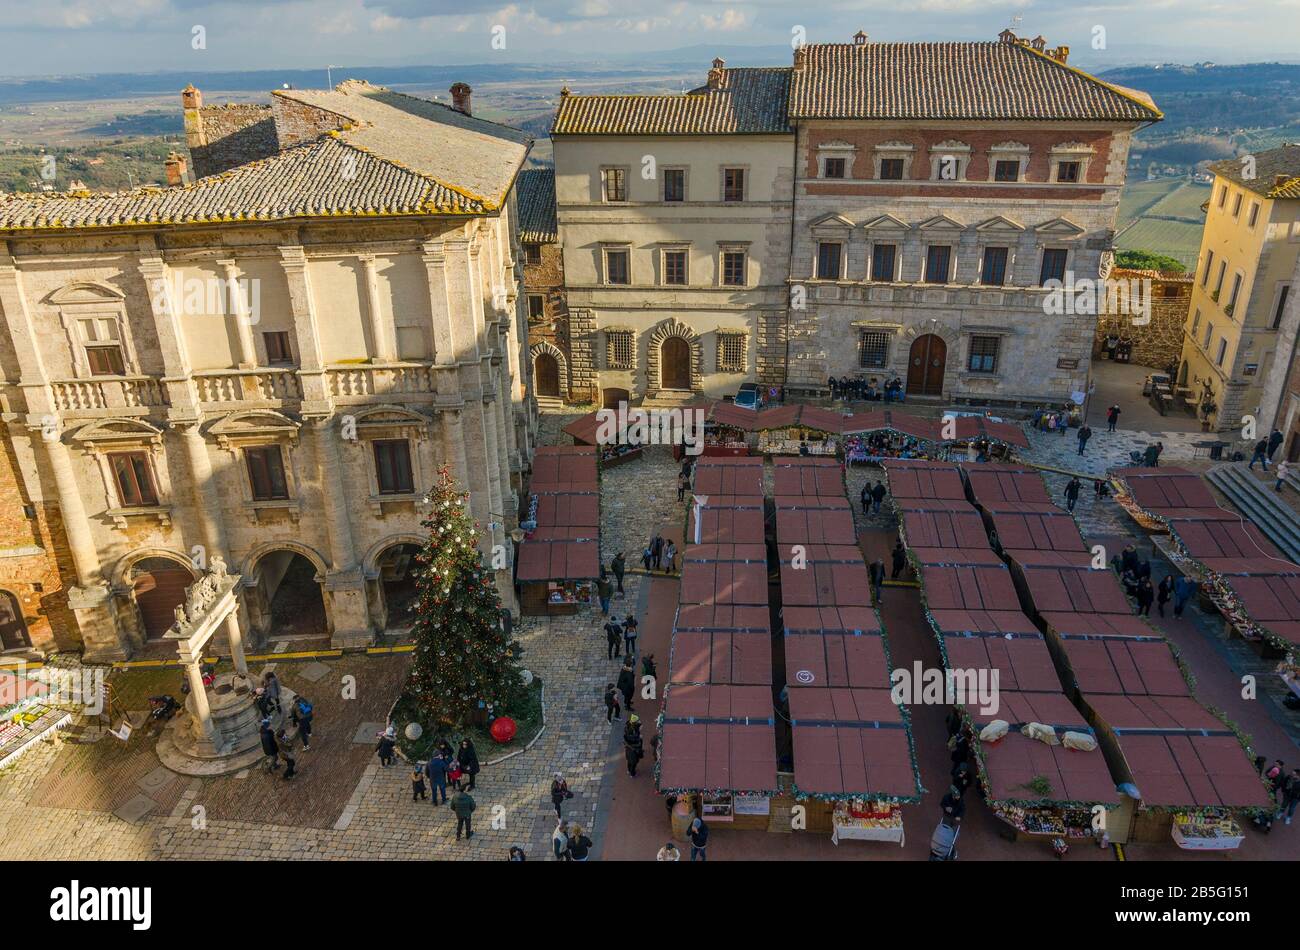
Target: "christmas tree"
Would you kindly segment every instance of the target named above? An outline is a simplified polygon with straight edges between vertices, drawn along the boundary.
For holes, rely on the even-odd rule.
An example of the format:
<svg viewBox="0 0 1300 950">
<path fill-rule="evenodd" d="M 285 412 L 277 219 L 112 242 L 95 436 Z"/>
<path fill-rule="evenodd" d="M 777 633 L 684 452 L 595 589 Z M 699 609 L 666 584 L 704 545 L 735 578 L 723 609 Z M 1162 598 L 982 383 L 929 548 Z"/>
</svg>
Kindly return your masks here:
<svg viewBox="0 0 1300 950">
<path fill-rule="evenodd" d="M 430 496 L 431 514 L 422 523 L 430 538 L 416 558 L 418 567 L 415 576 L 418 598 L 413 634 L 415 642 L 414 659 L 407 690 L 426 726 L 445 724 L 460 728 L 470 724 L 478 709 L 504 714 L 522 691 L 517 645 L 505 634 L 501 620 L 501 604 L 491 571 L 484 566 L 477 544 L 479 532 L 468 511 L 467 494 L 458 491 L 449 472 L 444 467 Z"/>
</svg>

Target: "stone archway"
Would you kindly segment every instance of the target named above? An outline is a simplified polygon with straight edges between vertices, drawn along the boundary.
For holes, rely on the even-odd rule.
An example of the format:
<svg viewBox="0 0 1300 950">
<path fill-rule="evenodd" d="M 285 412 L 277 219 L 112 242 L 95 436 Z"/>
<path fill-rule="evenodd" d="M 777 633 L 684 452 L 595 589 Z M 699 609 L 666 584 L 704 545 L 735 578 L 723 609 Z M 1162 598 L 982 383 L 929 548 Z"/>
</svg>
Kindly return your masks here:
<svg viewBox="0 0 1300 950">
<path fill-rule="evenodd" d="M 900 365 L 895 372 L 907 382 L 906 395 L 941 395 L 945 389 L 948 371 L 954 367 L 954 359 L 959 352 L 960 335 L 955 328 L 936 319 L 930 319 L 905 328 L 899 336 L 899 345 L 895 350 Z M 913 388 L 913 377 L 922 369 L 914 364 L 919 357 L 926 364 L 924 378 L 932 383 L 922 391 Z M 926 337 L 930 337 L 930 347 L 926 347 Z M 936 358 L 941 362 L 937 368 L 934 363 Z"/>
<path fill-rule="evenodd" d="M 567 359 L 562 351 L 550 342 L 541 341 L 530 347 L 530 356 L 533 366 L 533 386 L 535 395 L 540 397 L 563 398 L 567 394 L 569 372 Z"/>
<path fill-rule="evenodd" d="M 372 546 L 363 559 L 363 568 L 367 582 L 367 597 L 370 622 L 376 632 L 408 626 L 413 615 L 416 593 L 415 588 L 416 556 L 428 539 L 411 533 L 388 537 Z"/>
<path fill-rule="evenodd" d="M 647 367 L 647 388 L 649 393 L 664 390 L 702 391 L 703 346 L 700 336 L 690 327 L 673 318 L 660 324 L 651 334 L 648 340 Z"/>
<path fill-rule="evenodd" d="M 6 652 L 30 649 L 33 643 L 28 632 L 20 603 L 15 594 L 5 590 L 0 590 L 0 651 Z"/>
<path fill-rule="evenodd" d="M 330 635 L 333 628 L 324 586 L 327 569 L 325 560 L 310 547 L 292 541 L 280 541 L 263 544 L 245 558 L 243 574 L 249 622 L 260 641 L 269 638 L 300 638 Z"/>
<path fill-rule="evenodd" d="M 139 643 L 155 642 L 163 639 L 174 621 L 174 608 L 185 601 L 185 589 L 195 582 L 197 576 L 191 560 L 180 553 L 163 548 L 137 550 L 120 560 L 114 568 L 112 582 L 114 592 L 126 598 L 121 616 L 134 623 Z"/>
</svg>

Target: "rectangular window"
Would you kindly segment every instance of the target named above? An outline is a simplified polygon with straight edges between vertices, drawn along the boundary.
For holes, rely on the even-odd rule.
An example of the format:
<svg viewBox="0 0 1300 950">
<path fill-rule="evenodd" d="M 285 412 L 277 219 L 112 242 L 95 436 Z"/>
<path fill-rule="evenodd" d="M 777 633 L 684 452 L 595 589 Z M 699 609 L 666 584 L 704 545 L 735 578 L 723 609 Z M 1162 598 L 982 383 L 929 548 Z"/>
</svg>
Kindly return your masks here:
<svg viewBox="0 0 1300 950">
<path fill-rule="evenodd" d="M 626 173 L 624 168 L 606 168 L 601 171 L 602 177 L 603 199 L 608 202 L 621 202 L 626 200 Z"/>
<path fill-rule="evenodd" d="M 687 266 L 688 256 L 686 250 L 670 250 L 664 252 L 663 261 L 664 272 L 663 283 L 670 285 L 686 285 L 688 281 Z"/>
<path fill-rule="evenodd" d="M 1207 324 L 1202 344 L 1203 348 L 1209 349 L 1208 348 L 1213 338 L 1214 332 L 1214 324 L 1211 322 Z"/>
<path fill-rule="evenodd" d="M 985 373 L 996 373 L 999 350 L 1000 338 L 995 336 L 971 336 L 969 367 L 970 372 Z"/>
<path fill-rule="evenodd" d="M 606 284 L 625 285 L 630 284 L 630 264 L 629 260 L 630 252 L 624 249 L 606 249 L 605 254 Z"/>
<path fill-rule="evenodd" d="M 1057 181 L 1064 183 L 1076 183 L 1079 181 L 1080 169 L 1080 162 L 1076 161 L 1063 161 L 1058 163 L 1057 168 Z"/>
<path fill-rule="evenodd" d="M 1258 202 L 1252 202 L 1248 218 L 1248 227 L 1252 229 L 1255 227 L 1257 220 L 1260 206 Z"/>
<path fill-rule="evenodd" d="M 157 506 L 158 499 L 150 465 L 146 453 L 140 452 L 130 453 L 110 453 L 108 459 L 117 487 L 119 502 L 122 507 L 136 507 Z"/>
<path fill-rule="evenodd" d="M 404 494 L 413 492 L 413 481 L 410 456 L 409 443 L 405 438 L 395 440 L 377 440 L 373 443 L 375 459 L 377 480 L 380 494 Z"/>
<path fill-rule="evenodd" d="M 927 250 L 924 280 L 926 283 L 941 284 L 947 283 L 949 279 L 951 256 L 951 246 L 945 245 L 930 245 Z"/>
<path fill-rule="evenodd" d="M 842 255 L 842 245 L 838 242 L 818 242 L 817 275 L 818 279 L 838 280 L 842 275 L 841 259 Z"/>
<path fill-rule="evenodd" d="M 896 272 L 897 246 L 893 244 L 875 244 L 873 248 L 872 257 L 871 277 L 872 281 L 891 282 L 895 279 Z"/>
<path fill-rule="evenodd" d="M 995 165 L 995 172 L 994 177 L 996 182 L 1015 182 L 1019 180 L 1020 172 L 1020 164 L 1019 160 L 998 160 Z"/>
<path fill-rule="evenodd" d="M 125 374 L 124 363 L 120 346 L 114 345 L 88 346 L 86 350 L 91 376 L 120 376 Z"/>
<path fill-rule="evenodd" d="M 1206 266 L 1202 278 L 1202 286 L 1206 288 L 1211 273 L 1215 257 L 1213 250 L 1207 250 Z"/>
<path fill-rule="evenodd" d="M 1235 219 L 1239 217 L 1244 197 L 1241 193 L 1237 193 L 1234 197 L 1234 201 L 1232 211 L 1232 215 Z"/>
<path fill-rule="evenodd" d="M 745 170 L 741 168 L 728 168 L 723 170 L 723 201 L 728 202 L 743 202 L 745 198 Z"/>
<path fill-rule="evenodd" d="M 729 286 L 746 286 L 746 260 L 747 256 L 744 251 L 727 251 L 722 254 L 722 284 Z"/>
<path fill-rule="evenodd" d="M 743 334 L 729 333 L 718 335 L 717 348 L 717 372 L 743 372 L 745 368 L 745 348 L 746 338 Z"/>
<path fill-rule="evenodd" d="M 1216 357 L 1216 364 L 1221 368 L 1224 364 L 1228 343 L 1226 338 L 1220 338 L 1219 345 Z"/>
<path fill-rule="evenodd" d="M 663 201 L 668 202 L 685 202 L 685 181 L 686 173 L 685 169 L 664 169 L 664 186 Z"/>
<path fill-rule="evenodd" d="M 272 365 L 293 363 L 293 359 L 289 339 L 289 333 L 285 331 L 268 331 L 262 333 L 268 364 Z"/>
<path fill-rule="evenodd" d="M 1235 310 L 1239 295 L 1242 283 L 1242 274 L 1235 274 L 1233 280 L 1232 287 L 1226 309 L 1229 311 Z"/>
<path fill-rule="evenodd" d="M 861 330 L 859 344 L 860 357 L 859 364 L 861 368 L 876 369 L 883 369 L 887 366 L 890 337 L 890 333 L 881 331 Z"/>
<path fill-rule="evenodd" d="M 524 245 L 525 265 L 538 265 L 542 262 L 541 249 L 541 245 L 536 243 L 529 243 Z"/>
<path fill-rule="evenodd" d="M 543 295 L 537 294 L 529 294 L 527 297 L 528 315 L 528 319 L 535 322 L 544 320 L 545 316 L 545 299 Z"/>
<path fill-rule="evenodd" d="M 633 333 L 629 331 L 606 331 L 606 364 L 608 369 L 630 369 L 633 364 Z"/>
<path fill-rule="evenodd" d="M 1005 282 L 1009 250 L 1005 247 L 985 247 L 981 273 L 981 284 L 993 286 L 1002 286 Z"/>
<path fill-rule="evenodd" d="M 1044 248 L 1040 277 L 1040 284 L 1044 284 L 1051 280 L 1063 281 L 1066 274 L 1066 268 L 1068 256 L 1068 249 L 1060 248 Z"/>
<path fill-rule="evenodd" d="M 1194 314 L 1190 332 L 1190 336 L 1194 339 L 1199 327 L 1201 319 L 1201 310 L 1197 308 Z"/>
<path fill-rule="evenodd" d="M 826 158 L 824 162 L 824 177 L 828 179 L 844 179 L 846 176 L 846 159 L 841 157 Z"/>
<path fill-rule="evenodd" d="M 880 163 L 880 180 L 902 180 L 904 171 L 904 159 L 900 158 L 883 158 Z"/>
<path fill-rule="evenodd" d="M 249 476 L 252 498 L 259 501 L 286 499 L 289 497 L 281 447 L 277 445 L 244 449 L 244 453 Z"/>
<path fill-rule="evenodd" d="M 1272 324 L 1272 329 L 1278 329 L 1282 321 L 1290 289 L 1290 285 L 1283 285 L 1280 291 L 1274 317 Z"/>
<path fill-rule="evenodd" d="M 1212 293 L 1215 300 L 1217 301 L 1222 290 L 1222 287 L 1226 272 L 1226 261 L 1220 261 L 1215 288 Z"/>
<path fill-rule="evenodd" d="M 1223 208 L 1225 205 L 1227 194 L 1227 186 L 1223 184 L 1220 188 L 1216 207 Z"/>
</svg>

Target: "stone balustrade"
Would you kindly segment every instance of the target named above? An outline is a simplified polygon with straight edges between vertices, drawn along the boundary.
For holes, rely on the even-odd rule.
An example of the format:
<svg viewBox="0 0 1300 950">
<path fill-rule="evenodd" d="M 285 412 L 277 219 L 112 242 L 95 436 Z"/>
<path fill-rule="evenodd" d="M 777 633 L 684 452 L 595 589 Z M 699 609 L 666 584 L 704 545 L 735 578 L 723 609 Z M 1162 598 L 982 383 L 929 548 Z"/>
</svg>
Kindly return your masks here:
<svg viewBox="0 0 1300 950">
<path fill-rule="evenodd" d="M 135 376 L 77 379 L 51 382 L 54 405 L 58 411 L 66 413 L 88 413 L 101 414 L 105 411 L 163 408 L 170 404 L 165 385 L 158 378 Z"/>
</svg>

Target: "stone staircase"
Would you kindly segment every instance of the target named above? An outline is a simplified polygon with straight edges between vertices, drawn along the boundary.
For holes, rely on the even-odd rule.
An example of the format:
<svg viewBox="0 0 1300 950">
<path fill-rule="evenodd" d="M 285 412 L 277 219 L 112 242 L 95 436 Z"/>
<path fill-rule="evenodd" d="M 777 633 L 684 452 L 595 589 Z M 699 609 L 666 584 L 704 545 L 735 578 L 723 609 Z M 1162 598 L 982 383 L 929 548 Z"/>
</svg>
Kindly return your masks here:
<svg viewBox="0 0 1300 950">
<path fill-rule="evenodd" d="M 1257 480 L 1247 469 L 1245 463 L 1226 463 L 1210 469 L 1206 474 L 1207 479 L 1226 496 L 1229 501 L 1291 560 L 1300 563 L 1300 516 L 1263 483 Z"/>
<path fill-rule="evenodd" d="M 560 397 L 544 396 L 535 396 L 539 412 L 561 412 L 564 408 L 564 402 Z"/>
</svg>

